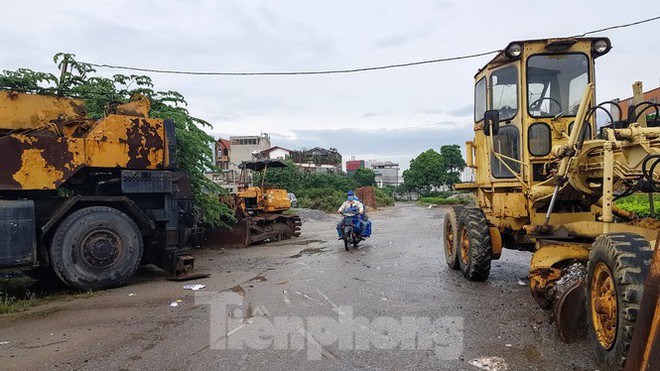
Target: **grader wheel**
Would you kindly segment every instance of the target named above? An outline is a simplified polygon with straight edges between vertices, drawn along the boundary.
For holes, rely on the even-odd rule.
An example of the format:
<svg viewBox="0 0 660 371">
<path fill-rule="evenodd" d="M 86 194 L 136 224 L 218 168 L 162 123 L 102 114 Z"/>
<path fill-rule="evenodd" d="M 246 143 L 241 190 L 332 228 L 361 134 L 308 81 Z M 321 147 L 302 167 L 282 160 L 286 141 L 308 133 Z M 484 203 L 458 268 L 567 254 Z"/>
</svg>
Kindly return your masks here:
<svg viewBox="0 0 660 371">
<path fill-rule="evenodd" d="M 652 250 L 649 242 L 639 235 L 630 233 L 610 233 L 598 237 L 592 245 L 587 270 L 587 321 L 591 338 L 599 363 L 611 369 L 623 368 L 630 345 L 643 291 L 643 285 L 652 256 Z"/>
<path fill-rule="evenodd" d="M 460 239 L 458 225 L 458 216 L 462 208 L 463 207 L 453 207 L 449 208 L 445 216 L 443 228 L 444 236 L 444 248 L 446 261 L 450 269 L 460 270 L 458 252 L 460 248 L 459 243 Z"/>
<path fill-rule="evenodd" d="M 472 281 L 483 281 L 488 278 L 491 266 L 492 254 L 490 232 L 488 222 L 484 214 L 480 209 L 474 208 L 464 208 L 461 212 L 458 225 L 460 239 L 459 244 L 460 248 L 459 259 L 459 264 L 464 277 Z"/>
</svg>

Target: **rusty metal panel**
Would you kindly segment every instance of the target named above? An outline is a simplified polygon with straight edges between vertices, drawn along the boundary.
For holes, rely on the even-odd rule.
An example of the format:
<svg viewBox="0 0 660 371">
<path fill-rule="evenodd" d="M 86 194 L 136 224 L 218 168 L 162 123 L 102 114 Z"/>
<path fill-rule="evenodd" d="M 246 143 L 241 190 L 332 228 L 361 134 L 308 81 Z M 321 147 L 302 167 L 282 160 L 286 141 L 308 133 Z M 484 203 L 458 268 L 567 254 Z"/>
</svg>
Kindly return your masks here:
<svg viewBox="0 0 660 371">
<path fill-rule="evenodd" d="M 14 92 L 10 91 L 0 91 L 0 130 L 9 130 L 32 129 L 45 126 L 51 123 L 82 119 L 86 114 L 86 109 L 83 101 L 78 99 L 63 98 Z"/>
<path fill-rule="evenodd" d="M 3 157 L 3 164 L 0 168 L 0 190 L 52 190 L 57 188 L 84 166 L 102 168 L 120 168 L 140 170 L 152 170 L 165 168 L 166 139 L 164 126 L 162 120 L 125 116 L 112 115 L 95 123 L 83 137 L 58 136 L 54 133 L 44 130 L 33 135 L 19 134 L 7 135 L 0 140 L 0 152 Z"/>
<path fill-rule="evenodd" d="M 232 229 L 230 230 L 220 227 L 213 228 L 206 231 L 203 245 L 207 247 L 247 247 L 250 243 L 250 221 L 247 219 L 239 219 L 236 223 L 231 225 Z"/>
<path fill-rule="evenodd" d="M 660 369 L 660 234 L 659 232 L 656 244 L 654 254 L 644 288 L 644 292 L 638 314 L 632 341 L 625 366 L 625 370 L 656 370 Z"/>
<path fill-rule="evenodd" d="M 109 115 L 96 125 L 87 135 L 85 153 L 87 166 L 98 167 L 120 167 L 134 169 L 160 169 L 164 167 L 165 149 L 165 137 L 164 126 L 161 120 L 114 115 Z"/>
<path fill-rule="evenodd" d="M 3 158 L 3 166 L 0 166 L 0 189 L 14 190 L 43 189 L 55 189 L 78 170 L 82 166 L 84 146 L 81 140 L 76 141 L 61 137 L 49 136 L 31 136 L 19 134 L 15 134 L 10 136 L 4 137 L 0 141 L 0 152 Z"/>
</svg>

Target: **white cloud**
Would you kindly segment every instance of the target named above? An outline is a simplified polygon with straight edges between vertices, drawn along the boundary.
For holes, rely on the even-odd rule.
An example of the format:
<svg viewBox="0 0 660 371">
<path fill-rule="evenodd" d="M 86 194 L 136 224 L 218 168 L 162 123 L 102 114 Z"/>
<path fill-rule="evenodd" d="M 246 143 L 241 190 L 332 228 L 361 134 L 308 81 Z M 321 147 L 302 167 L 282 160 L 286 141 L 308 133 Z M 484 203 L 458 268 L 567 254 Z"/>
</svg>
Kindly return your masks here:
<svg viewBox="0 0 660 371">
<path fill-rule="evenodd" d="M 83 61 L 172 69 L 228 71 L 318 70 L 371 66 L 460 55 L 502 48 L 511 40 L 564 36 L 644 18 L 643 14 L 616 12 L 621 2 L 610 0 L 597 3 L 560 0 L 551 3 L 516 0 L 507 2 L 422 0 L 413 2 L 339 0 L 332 2 L 209 0 L 180 1 L 162 0 L 44 1 L 9 2 L 3 5 L 4 18 L 0 26 L 0 69 L 24 67 L 58 73 L 50 58 L 58 51 L 73 52 Z M 214 135 L 272 133 L 275 145 L 333 146 L 342 149 L 345 156 L 414 156 L 424 150 L 452 142 L 459 144 L 472 136 L 470 122 L 473 75 L 490 57 L 402 69 L 347 75 L 283 77 L 204 77 L 152 75 L 157 89 L 179 91 L 186 97 L 191 114 L 211 121 Z M 600 35 L 611 37 L 614 48 L 597 62 L 598 100 L 630 95 L 632 81 L 641 80 L 648 89 L 658 86 L 659 39 L 655 36 L 658 22 L 627 29 L 614 30 Z M 346 132 L 368 143 L 368 150 L 346 143 Z M 660 1 L 644 3 L 644 14 L 660 14 Z M 432 125 L 437 122 L 464 122 L 450 130 Z M 99 69 L 99 73 L 107 76 L 120 71 Z"/>
</svg>

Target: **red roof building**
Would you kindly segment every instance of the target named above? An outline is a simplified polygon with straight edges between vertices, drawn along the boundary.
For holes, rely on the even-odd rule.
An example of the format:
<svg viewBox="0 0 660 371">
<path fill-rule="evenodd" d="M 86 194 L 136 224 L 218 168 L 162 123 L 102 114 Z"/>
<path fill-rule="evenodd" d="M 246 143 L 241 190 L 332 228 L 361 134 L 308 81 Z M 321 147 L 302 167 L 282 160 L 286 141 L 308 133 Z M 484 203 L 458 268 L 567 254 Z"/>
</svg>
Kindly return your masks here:
<svg viewBox="0 0 660 371">
<path fill-rule="evenodd" d="M 220 138 L 215 144 L 215 160 L 216 166 L 223 170 L 227 170 L 229 168 L 230 158 L 231 142 L 228 140 Z"/>
</svg>

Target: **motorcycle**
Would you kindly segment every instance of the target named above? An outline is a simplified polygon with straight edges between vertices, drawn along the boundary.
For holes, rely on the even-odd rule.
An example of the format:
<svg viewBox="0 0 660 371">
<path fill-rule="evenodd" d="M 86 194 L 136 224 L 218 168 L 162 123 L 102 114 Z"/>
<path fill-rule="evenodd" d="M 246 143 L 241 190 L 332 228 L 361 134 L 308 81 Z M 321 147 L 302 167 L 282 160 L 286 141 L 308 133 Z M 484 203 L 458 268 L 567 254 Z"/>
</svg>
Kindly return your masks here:
<svg viewBox="0 0 660 371">
<path fill-rule="evenodd" d="M 366 221 L 365 231 L 361 230 L 360 216 L 358 213 L 351 210 L 342 212 L 343 222 L 341 227 L 342 237 L 345 249 L 348 251 L 351 244 L 355 247 L 358 247 L 359 242 L 365 240 L 365 237 L 369 237 L 370 233 L 370 221 Z"/>
</svg>

